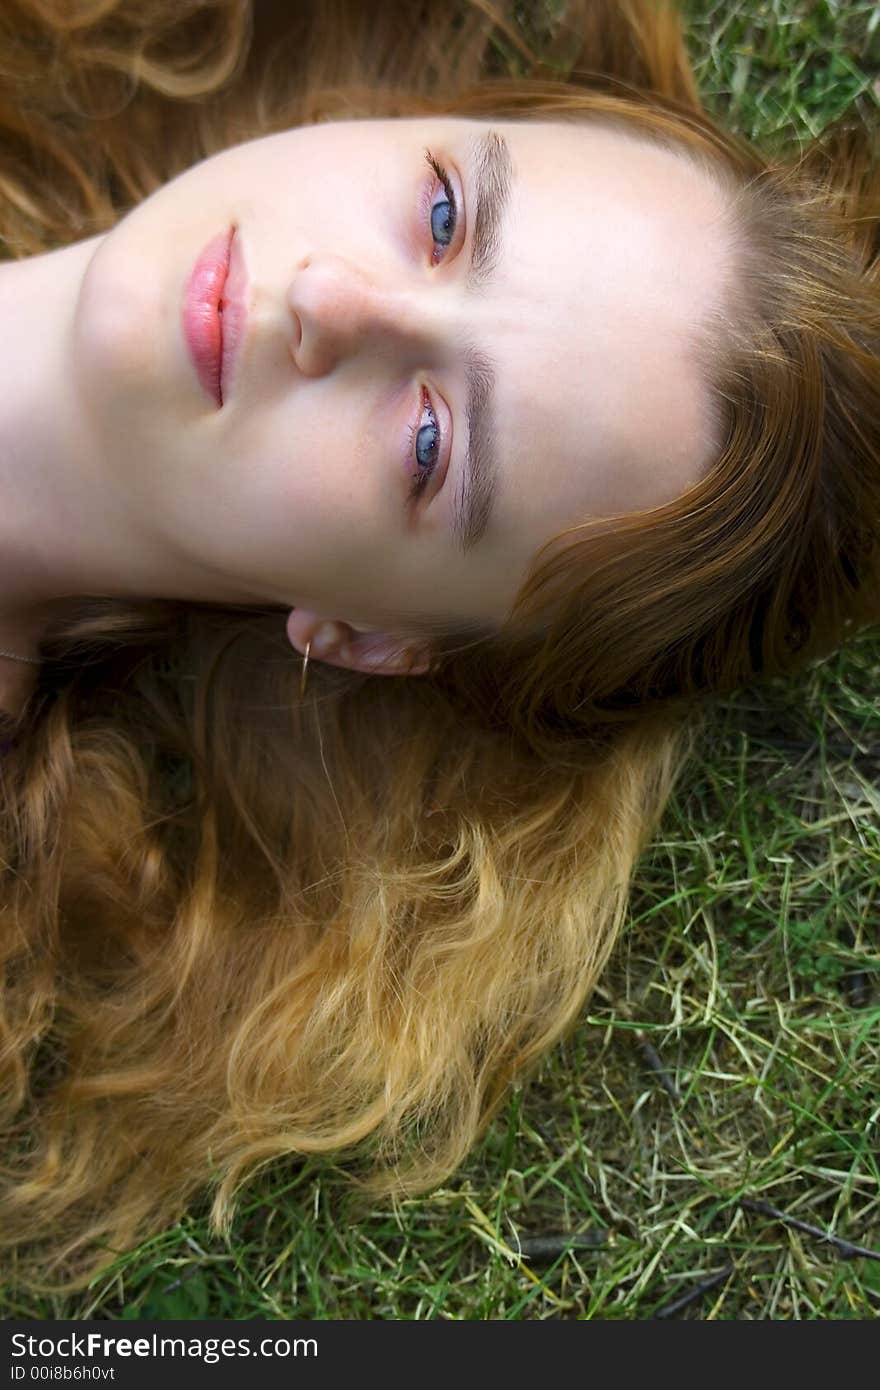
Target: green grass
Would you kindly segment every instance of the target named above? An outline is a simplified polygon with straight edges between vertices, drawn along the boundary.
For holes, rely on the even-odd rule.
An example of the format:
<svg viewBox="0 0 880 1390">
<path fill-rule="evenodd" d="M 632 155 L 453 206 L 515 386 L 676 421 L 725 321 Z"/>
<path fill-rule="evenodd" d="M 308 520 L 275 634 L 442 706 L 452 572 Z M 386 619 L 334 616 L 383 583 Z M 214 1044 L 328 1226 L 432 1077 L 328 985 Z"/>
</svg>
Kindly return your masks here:
<svg viewBox="0 0 880 1390">
<path fill-rule="evenodd" d="M 706 103 L 734 129 L 766 146 L 779 136 L 799 138 L 816 134 L 862 93 L 870 91 L 880 72 L 880 22 L 875 5 L 856 0 L 752 0 L 748 3 L 726 3 L 722 0 L 679 0 L 688 24 L 688 41 L 698 85 Z"/>
<path fill-rule="evenodd" d="M 717 710 L 639 871 L 627 933 L 579 1028 L 512 1100 L 454 1181 L 422 1199 L 382 1206 L 352 1221 L 343 1174 L 326 1164 L 278 1165 L 250 1184 L 228 1241 L 209 1237 L 203 1208 L 124 1258 L 87 1293 L 66 1299 L 6 1296 L 4 1317 L 203 1318 L 654 1318 L 872 1318 L 880 1307 L 880 1264 L 840 1243 L 880 1248 L 878 1217 L 880 814 L 880 636 L 864 640 L 793 681 L 744 692 Z M 874 4 L 803 0 L 740 4 L 686 0 L 691 49 L 706 102 L 734 129 L 757 140 L 808 136 L 878 80 L 880 25 Z"/>
</svg>

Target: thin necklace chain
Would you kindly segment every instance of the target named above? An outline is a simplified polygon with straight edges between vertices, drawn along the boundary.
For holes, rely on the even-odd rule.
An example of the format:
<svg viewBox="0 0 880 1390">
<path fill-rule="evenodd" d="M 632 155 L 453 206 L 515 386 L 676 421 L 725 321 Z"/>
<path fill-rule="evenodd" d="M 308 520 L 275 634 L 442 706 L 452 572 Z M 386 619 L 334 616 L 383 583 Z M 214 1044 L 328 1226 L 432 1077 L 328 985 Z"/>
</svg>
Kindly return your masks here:
<svg viewBox="0 0 880 1390">
<path fill-rule="evenodd" d="M 42 664 L 38 658 L 31 658 L 23 656 L 0 649 L 0 655 L 11 659 L 31 664 Z"/>
</svg>

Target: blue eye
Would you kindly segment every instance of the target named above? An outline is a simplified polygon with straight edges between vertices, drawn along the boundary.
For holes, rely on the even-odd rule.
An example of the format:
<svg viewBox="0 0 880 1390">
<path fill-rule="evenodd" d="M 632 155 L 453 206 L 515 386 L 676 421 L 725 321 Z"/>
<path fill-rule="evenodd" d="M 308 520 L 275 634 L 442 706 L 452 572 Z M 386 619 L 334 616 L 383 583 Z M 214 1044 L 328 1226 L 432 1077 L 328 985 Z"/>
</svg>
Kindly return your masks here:
<svg viewBox="0 0 880 1390">
<path fill-rule="evenodd" d="M 459 214 L 459 210 L 453 186 L 446 169 L 426 150 L 426 161 L 434 176 L 427 181 L 421 199 L 421 218 L 429 232 L 432 242 L 438 243 L 444 249 L 439 256 L 432 248 L 432 263 L 438 263 L 454 240 Z M 423 494 L 440 459 L 443 437 L 427 391 L 422 387 L 422 411 L 418 425 L 409 427 L 408 456 L 415 459 L 416 471 L 409 494 L 409 502 L 415 502 Z M 435 184 L 439 179 L 446 197 L 436 202 Z"/>
<path fill-rule="evenodd" d="M 422 495 L 439 461 L 442 437 L 427 391 L 423 386 L 422 391 L 422 412 L 418 426 L 412 426 L 409 430 L 408 455 L 416 458 L 417 472 L 409 493 L 409 501 L 414 502 Z"/>
<path fill-rule="evenodd" d="M 453 186 L 446 170 L 434 157 L 429 150 L 425 150 L 426 161 L 436 178 L 442 184 L 446 197 L 437 203 L 432 201 L 434 194 L 434 178 L 428 181 L 421 200 L 422 218 L 430 234 L 432 241 L 439 242 L 445 252 L 453 241 L 458 220 L 459 210 Z M 437 256 L 432 250 L 432 264 L 443 259 L 443 255 Z"/>
</svg>

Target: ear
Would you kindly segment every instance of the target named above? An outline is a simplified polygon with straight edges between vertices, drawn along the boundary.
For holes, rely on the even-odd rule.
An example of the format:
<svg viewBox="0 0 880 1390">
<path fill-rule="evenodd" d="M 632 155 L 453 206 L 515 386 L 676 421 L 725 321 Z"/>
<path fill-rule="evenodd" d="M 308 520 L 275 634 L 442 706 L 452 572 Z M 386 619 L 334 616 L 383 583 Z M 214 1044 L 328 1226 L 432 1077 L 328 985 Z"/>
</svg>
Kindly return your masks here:
<svg viewBox="0 0 880 1390">
<path fill-rule="evenodd" d="M 304 656 L 310 642 L 309 659 L 319 659 L 333 665 L 372 674 L 398 675 L 405 674 L 423 674 L 429 670 L 430 657 L 422 639 L 406 639 L 361 626 L 357 628 L 341 620 L 328 620 L 315 611 L 295 607 L 289 614 L 286 627 L 288 639 L 295 650 Z"/>
</svg>

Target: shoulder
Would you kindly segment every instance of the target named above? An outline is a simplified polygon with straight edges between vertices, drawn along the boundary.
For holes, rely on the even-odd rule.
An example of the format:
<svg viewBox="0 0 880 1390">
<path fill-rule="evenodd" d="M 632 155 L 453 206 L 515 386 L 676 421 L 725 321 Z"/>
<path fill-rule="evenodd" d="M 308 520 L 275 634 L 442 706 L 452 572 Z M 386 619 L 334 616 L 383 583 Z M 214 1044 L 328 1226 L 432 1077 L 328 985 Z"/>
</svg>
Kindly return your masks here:
<svg viewBox="0 0 880 1390">
<path fill-rule="evenodd" d="M 14 735 L 16 719 L 10 708 L 0 703 L 0 755 L 6 752 L 14 740 Z"/>
<path fill-rule="evenodd" d="M 13 720 L 4 712 L 0 711 L 0 759 L 13 747 L 15 741 L 13 733 Z"/>
<path fill-rule="evenodd" d="M 2 729 L 4 720 L 13 721 L 24 706 L 35 685 L 35 668 L 31 666 L 12 667 L 11 663 L 2 662 L 0 672 L 0 729 Z"/>
</svg>

